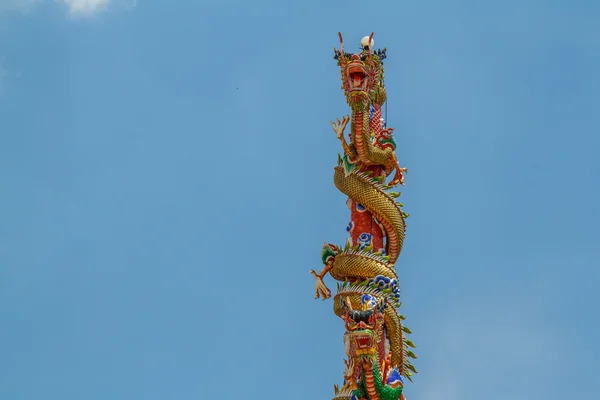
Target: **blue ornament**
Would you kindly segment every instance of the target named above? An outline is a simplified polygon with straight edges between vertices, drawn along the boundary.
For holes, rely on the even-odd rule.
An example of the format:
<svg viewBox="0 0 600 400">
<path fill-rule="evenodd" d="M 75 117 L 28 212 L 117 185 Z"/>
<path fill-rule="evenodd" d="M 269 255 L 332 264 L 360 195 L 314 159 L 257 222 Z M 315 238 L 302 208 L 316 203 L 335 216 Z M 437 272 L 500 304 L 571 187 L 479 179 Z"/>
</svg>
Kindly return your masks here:
<svg viewBox="0 0 600 400">
<path fill-rule="evenodd" d="M 371 234 L 367 233 L 363 233 L 359 236 L 358 241 L 360 251 L 361 250 L 370 245 L 372 239 Z"/>
<path fill-rule="evenodd" d="M 346 229 L 347 232 L 350 233 L 351 233 L 354 227 L 354 222 L 352 221 L 350 221 L 347 226 Z"/>
<path fill-rule="evenodd" d="M 390 371 L 387 383 L 390 384 L 392 384 L 398 382 L 403 383 L 402 377 L 396 368 L 395 368 Z"/>
</svg>

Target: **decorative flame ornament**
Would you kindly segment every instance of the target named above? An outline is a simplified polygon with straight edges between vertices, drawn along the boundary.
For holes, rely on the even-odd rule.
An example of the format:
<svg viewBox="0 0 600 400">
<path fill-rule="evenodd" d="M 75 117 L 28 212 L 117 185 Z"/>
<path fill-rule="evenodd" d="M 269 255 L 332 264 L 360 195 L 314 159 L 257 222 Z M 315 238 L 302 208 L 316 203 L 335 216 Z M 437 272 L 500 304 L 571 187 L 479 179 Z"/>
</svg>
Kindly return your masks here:
<svg viewBox="0 0 600 400">
<path fill-rule="evenodd" d="M 384 83 L 383 61 L 386 57 L 386 49 L 374 51 L 373 33 L 361 40 L 361 54 L 345 53 L 342 34 L 338 33 L 341 47 L 333 52 L 340 68 L 343 90 L 353 114 L 330 123 L 342 145 L 343 155 L 338 155 L 338 163 L 334 170 L 334 185 L 349 198 L 347 204 L 350 209 L 350 222 L 346 229 L 350 236 L 344 247 L 325 243 L 321 253 L 324 268 L 320 273 L 310 270 L 316 279 L 315 298 L 331 298 L 331 292 L 323 280 L 327 273 L 337 281 L 337 293 L 333 299 L 334 313 L 344 321 L 346 330 L 344 337 L 347 360 L 345 359 L 344 382 L 341 388 L 334 384 L 335 400 L 403 400 L 404 378 L 410 379 L 417 372 L 410 360 L 416 358 L 411 349 L 416 346 L 405 336 L 412 332 L 402 324 L 403 316 L 398 313 L 400 292 L 395 266 L 401 251 L 405 235 L 407 213 L 402 210 L 403 204 L 396 201 L 401 193 L 392 191 L 398 184 L 404 185 L 404 175 L 408 169 L 400 167 L 396 157 L 396 145 L 392 128 L 386 128 L 382 115 L 382 107 L 388 99 Z M 343 132 L 350 123 L 348 141 Z M 386 183 L 392 172 L 394 176 Z"/>
</svg>

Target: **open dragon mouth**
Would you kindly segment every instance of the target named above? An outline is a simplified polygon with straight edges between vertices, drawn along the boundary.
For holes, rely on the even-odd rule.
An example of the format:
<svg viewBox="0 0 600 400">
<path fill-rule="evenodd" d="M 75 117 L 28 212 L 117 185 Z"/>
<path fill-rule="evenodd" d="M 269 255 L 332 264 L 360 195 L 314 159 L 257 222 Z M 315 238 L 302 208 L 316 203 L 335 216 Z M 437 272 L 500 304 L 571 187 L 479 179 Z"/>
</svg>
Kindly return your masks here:
<svg viewBox="0 0 600 400">
<path fill-rule="evenodd" d="M 350 91 L 366 91 L 367 75 L 363 68 L 362 64 L 357 63 L 355 64 L 350 64 L 348 71 L 348 79 Z"/>
<path fill-rule="evenodd" d="M 356 348 L 359 350 L 369 349 L 374 347 L 373 338 L 373 336 L 367 334 L 363 335 L 359 334 L 354 337 L 354 340 L 356 344 Z"/>
</svg>

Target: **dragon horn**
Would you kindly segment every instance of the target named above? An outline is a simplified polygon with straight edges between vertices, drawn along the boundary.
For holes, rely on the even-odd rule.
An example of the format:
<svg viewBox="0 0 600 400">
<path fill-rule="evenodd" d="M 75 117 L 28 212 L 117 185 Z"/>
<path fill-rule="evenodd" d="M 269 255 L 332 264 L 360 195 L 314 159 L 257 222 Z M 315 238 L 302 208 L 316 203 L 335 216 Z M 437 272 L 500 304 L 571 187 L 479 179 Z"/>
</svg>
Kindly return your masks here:
<svg viewBox="0 0 600 400">
<path fill-rule="evenodd" d="M 372 50 L 373 50 L 371 45 L 372 39 L 373 41 L 374 32 L 372 32 L 369 38 L 368 46 L 369 48 L 369 54 L 372 54 Z"/>
<path fill-rule="evenodd" d="M 340 48 L 338 52 L 338 50 L 334 48 L 334 49 L 338 55 L 338 58 L 340 67 L 344 67 L 346 64 L 345 56 L 344 51 L 344 45 L 342 36 L 341 32 L 337 32 L 340 40 Z"/>
<path fill-rule="evenodd" d="M 350 300 L 348 296 L 346 298 L 346 302 L 348 307 L 351 312 L 352 310 L 352 308 Z"/>
</svg>

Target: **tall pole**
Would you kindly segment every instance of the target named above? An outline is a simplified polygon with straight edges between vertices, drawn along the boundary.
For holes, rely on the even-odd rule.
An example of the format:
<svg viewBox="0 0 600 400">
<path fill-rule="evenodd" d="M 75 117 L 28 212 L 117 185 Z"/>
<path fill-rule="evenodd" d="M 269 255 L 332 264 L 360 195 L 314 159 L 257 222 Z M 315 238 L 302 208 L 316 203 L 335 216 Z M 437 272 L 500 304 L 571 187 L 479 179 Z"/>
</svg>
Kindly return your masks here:
<svg viewBox="0 0 600 400">
<path fill-rule="evenodd" d="M 333 298 L 333 312 L 344 321 L 345 327 L 344 339 L 346 355 L 342 386 L 334 385 L 334 400 L 404 400 L 404 378 L 410 379 L 416 371 L 410 360 L 416 358 L 412 350 L 415 346 L 406 336 L 412 332 L 402 324 L 404 317 L 397 312 L 401 304 L 399 280 L 395 268 L 404 242 L 407 214 L 402 210 L 403 204 L 396 200 L 401 194 L 394 190 L 398 184 L 403 185 L 406 168 L 401 168 L 396 157 L 396 145 L 392 128 L 387 127 L 382 117 L 382 107 L 386 104 L 387 96 L 384 80 L 383 61 L 386 57 L 386 49 L 374 50 L 373 34 L 362 39 L 360 53 L 353 54 L 345 51 L 342 36 L 339 32 L 340 48 L 334 50 L 334 58 L 340 68 L 343 91 L 352 114 L 330 122 L 343 150 L 334 169 L 334 183 L 337 189 L 348 197 L 347 204 L 350 210 L 350 221 L 346 229 L 349 236 L 344 246 L 325 243 L 321 252 L 324 268 L 320 273 L 310 270 L 316 279 L 315 298 L 329 299 L 332 293 L 322 280 L 328 274 L 337 281 L 337 292 Z M 344 133 L 349 123 L 351 128 L 347 139 Z"/>
</svg>

